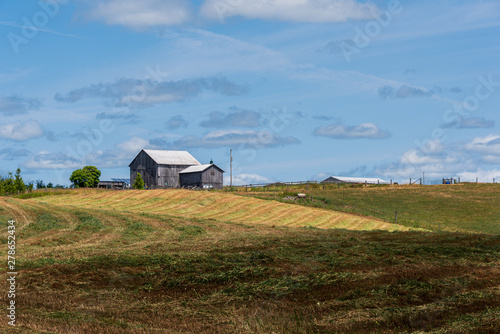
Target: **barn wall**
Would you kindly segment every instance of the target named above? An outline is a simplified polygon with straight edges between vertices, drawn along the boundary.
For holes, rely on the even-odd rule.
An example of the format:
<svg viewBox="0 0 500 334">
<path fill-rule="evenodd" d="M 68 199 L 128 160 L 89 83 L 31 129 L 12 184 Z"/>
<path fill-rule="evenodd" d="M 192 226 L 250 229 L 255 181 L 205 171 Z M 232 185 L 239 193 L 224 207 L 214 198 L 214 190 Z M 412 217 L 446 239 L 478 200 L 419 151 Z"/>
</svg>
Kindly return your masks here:
<svg viewBox="0 0 500 334">
<path fill-rule="evenodd" d="M 157 166 L 156 162 L 152 159 L 142 150 L 139 155 L 133 161 L 130 166 L 130 178 L 132 186 L 135 180 L 137 172 L 140 173 L 147 187 L 156 186 L 157 172 Z"/>
<path fill-rule="evenodd" d="M 182 187 L 202 187 L 202 174 L 201 172 L 197 172 L 195 173 L 184 173 L 179 175 L 180 177 L 180 183 Z"/>
<path fill-rule="evenodd" d="M 180 187 L 179 173 L 183 170 L 190 166 L 188 165 L 159 165 L 158 168 L 157 183 L 155 184 L 159 187 L 169 187 L 167 188 L 176 187 L 174 188 Z"/>
<path fill-rule="evenodd" d="M 202 184 L 205 185 L 212 185 L 213 188 L 222 188 L 223 184 L 223 172 L 219 169 L 214 166 L 212 166 L 203 172 L 202 177 Z"/>
</svg>

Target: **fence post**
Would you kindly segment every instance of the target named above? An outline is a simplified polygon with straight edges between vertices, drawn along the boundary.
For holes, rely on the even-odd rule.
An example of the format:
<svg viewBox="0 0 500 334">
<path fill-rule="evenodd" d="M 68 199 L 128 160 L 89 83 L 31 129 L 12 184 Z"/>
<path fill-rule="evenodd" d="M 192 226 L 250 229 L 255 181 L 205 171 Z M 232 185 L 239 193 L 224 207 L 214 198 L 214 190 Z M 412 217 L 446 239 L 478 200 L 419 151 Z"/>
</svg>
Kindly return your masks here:
<svg viewBox="0 0 500 334">
<path fill-rule="evenodd" d="M 412 179 L 410 177 L 410 185 L 412 185 Z"/>
<path fill-rule="evenodd" d="M 397 223 L 398 216 L 398 212 L 396 210 L 395 215 L 395 222 Z"/>
<path fill-rule="evenodd" d="M 478 184 L 478 177 L 476 177 L 476 184 Z"/>
</svg>

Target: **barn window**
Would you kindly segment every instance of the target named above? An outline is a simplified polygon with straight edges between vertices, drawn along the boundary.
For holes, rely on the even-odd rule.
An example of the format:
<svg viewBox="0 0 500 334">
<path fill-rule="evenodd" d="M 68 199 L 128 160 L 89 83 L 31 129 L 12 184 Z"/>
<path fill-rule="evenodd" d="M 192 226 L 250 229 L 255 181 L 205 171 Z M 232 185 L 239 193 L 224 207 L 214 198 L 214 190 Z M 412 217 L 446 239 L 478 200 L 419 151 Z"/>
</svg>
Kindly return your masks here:
<svg viewBox="0 0 500 334">
<path fill-rule="evenodd" d="M 213 171 L 212 170 L 211 175 L 215 175 L 215 172 Z"/>
</svg>

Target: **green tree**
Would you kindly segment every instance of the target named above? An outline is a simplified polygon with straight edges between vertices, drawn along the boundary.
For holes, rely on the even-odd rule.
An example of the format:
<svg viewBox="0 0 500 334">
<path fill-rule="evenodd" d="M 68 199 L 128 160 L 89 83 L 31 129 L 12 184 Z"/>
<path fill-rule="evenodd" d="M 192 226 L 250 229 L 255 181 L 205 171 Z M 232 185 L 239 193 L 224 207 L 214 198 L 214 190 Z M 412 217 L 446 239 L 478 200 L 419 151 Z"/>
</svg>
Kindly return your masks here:
<svg viewBox="0 0 500 334">
<path fill-rule="evenodd" d="M 95 187 L 97 187 L 100 180 L 101 172 L 97 167 L 93 166 L 86 166 L 81 169 L 88 175 L 88 179 L 89 187 L 97 188 Z"/>
<path fill-rule="evenodd" d="M 9 172 L 7 177 L 3 180 L 4 187 L 4 192 L 10 194 L 14 194 L 16 191 L 15 183 L 14 182 L 14 178 L 11 172 Z"/>
<path fill-rule="evenodd" d="M 16 171 L 15 177 L 14 181 L 15 191 L 24 192 L 26 188 L 26 186 L 21 176 L 21 170 L 19 167 Z"/>
<path fill-rule="evenodd" d="M 69 179 L 73 184 L 75 188 L 84 187 L 88 187 L 89 185 L 88 180 L 88 176 L 82 169 L 78 169 L 74 171 L 73 171 Z"/>
<path fill-rule="evenodd" d="M 135 180 L 133 184 L 133 188 L 136 189 L 144 189 L 144 185 L 145 185 L 144 181 L 140 173 L 137 173 L 136 179 Z"/>
<path fill-rule="evenodd" d="M 70 180 L 73 184 L 74 188 L 85 187 L 97 187 L 101 173 L 100 170 L 93 166 L 86 166 L 81 169 L 75 170 L 70 177 Z"/>
</svg>

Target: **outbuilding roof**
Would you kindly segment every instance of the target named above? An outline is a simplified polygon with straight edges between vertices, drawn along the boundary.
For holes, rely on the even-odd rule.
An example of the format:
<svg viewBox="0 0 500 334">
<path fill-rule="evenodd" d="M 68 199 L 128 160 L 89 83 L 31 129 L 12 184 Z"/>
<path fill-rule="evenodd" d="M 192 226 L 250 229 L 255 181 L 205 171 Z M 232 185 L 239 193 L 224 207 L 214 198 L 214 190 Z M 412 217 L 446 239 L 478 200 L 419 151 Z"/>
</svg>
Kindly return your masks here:
<svg viewBox="0 0 500 334">
<path fill-rule="evenodd" d="M 189 152 L 185 151 L 179 151 L 157 150 L 146 150 L 142 150 L 151 157 L 157 164 L 162 165 L 201 165 Z"/>
<path fill-rule="evenodd" d="M 198 172 L 202 172 L 206 170 L 212 166 L 219 169 L 223 172 L 223 170 L 213 164 L 204 164 L 202 165 L 192 166 L 188 167 L 180 172 L 179 173 L 179 174 L 192 173 Z"/>
<path fill-rule="evenodd" d="M 370 178 L 352 177 L 348 177 L 332 176 L 327 179 L 323 181 L 326 182 L 332 182 L 337 181 L 347 183 L 366 183 L 364 182 L 371 184 L 389 184 L 389 182 L 382 179 L 376 178 Z"/>
</svg>

